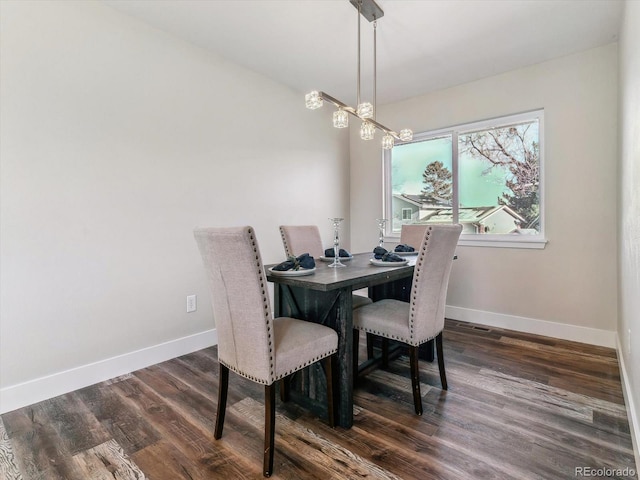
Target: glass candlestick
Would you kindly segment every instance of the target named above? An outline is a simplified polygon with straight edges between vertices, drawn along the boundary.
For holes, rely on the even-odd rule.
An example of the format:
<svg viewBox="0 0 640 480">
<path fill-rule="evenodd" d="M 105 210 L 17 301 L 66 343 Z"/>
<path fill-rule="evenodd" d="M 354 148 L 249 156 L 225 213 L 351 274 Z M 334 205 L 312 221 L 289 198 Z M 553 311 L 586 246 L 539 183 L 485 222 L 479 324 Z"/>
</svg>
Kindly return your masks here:
<svg viewBox="0 0 640 480">
<path fill-rule="evenodd" d="M 380 247 L 384 247 L 384 236 L 385 226 L 387 221 L 388 220 L 383 218 L 381 219 L 377 219 L 379 230 L 379 245 Z"/>
<path fill-rule="evenodd" d="M 347 266 L 340 262 L 339 255 L 339 231 L 340 223 L 345 219 L 341 218 L 329 218 L 333 225 L 334 229 L 334 258 L 333 263 L 329 264 L 328 266 L 333 268 L 338 267 L 343 267 Z"/>
</svg>

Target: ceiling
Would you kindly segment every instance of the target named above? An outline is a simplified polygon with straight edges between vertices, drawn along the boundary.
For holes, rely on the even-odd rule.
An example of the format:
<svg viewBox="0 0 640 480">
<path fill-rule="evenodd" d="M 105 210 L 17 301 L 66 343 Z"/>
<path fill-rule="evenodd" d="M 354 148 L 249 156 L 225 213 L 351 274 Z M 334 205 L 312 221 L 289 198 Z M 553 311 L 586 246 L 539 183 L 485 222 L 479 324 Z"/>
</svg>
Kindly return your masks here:
<svg viewBox="0 0 640 480">
<path fill-rule="evenodd" d="M 377 100 L 379 104 L 393 102 L 603 45 L 616 41 L 625 0 L 376 0 L 385 13 L 377 24 Z M 350 105 L 356 103 L 357 61 L 357 10 L 346 0 L 102 0 L 107 5 L 299 91 L 322 90 Z M 373 70 L 372 24 L 362 18 L 362 99 L 367 100 L 372 96 Z"/>
</svg>

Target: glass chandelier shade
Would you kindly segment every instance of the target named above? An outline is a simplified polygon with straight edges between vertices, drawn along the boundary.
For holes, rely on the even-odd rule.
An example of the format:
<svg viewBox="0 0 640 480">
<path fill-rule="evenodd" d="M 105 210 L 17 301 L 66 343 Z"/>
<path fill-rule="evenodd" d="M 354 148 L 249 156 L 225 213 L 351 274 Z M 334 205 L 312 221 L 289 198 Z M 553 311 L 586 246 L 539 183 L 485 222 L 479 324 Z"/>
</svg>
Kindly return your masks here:
<svg viewBox="0 0 640 480">
<path fill-rule="evenodd" d="M 394 138 L 391 134 L 387 134 L 383 137 L 382 142 L 382 148 L 386 150 L 389 150 L 393 148 L 394 144 Z"/>
<path fill-rule="evenodd" d="M 368 102 L 363 102 L 365 103 L 360 103 L 357 108 L 357 114 L 360 118 L 364 119 L 373 118 L 374 116 L 374 109 L 372 104 Z"/>
<path fill-rule="evenodd" d="M 323 100 L 318 91 L 313 91 L 305 95 L 305 100 L 306 108 L 313 110 L 323 107 Z"/>
<path fill-rule="evenodd" d="M 333 113 L 333 126 L 336 128 L 347 128 L 348 126 L 348 114 L 345 110 L 339 109 Z"/>
<path fill-rule="evenodd" d="M 403 141 L 411 141 L 413 138 L 413 134 L 412 130 L 408 129 L 402 129 L 399 134 L 400 139 Z"/>
<path fill-rule="evenodd" d="M 360 132 L 360 136 L 362 140 L 372 140 L 374 137 L 375 131 L 375 127 L 372 123 L 365 120 L 365 121 L 362 122 Z"/>
</svg>

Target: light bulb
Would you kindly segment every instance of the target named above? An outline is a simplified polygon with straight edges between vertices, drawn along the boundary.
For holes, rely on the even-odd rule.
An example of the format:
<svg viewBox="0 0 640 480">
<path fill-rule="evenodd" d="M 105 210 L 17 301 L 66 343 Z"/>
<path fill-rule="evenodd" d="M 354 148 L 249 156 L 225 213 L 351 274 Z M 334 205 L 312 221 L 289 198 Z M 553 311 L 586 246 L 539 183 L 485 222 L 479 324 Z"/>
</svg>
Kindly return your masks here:
<svg viewBox="0 0 640 480">
<path fill-rule="evenodd" d="M 408 129 L 403 129 L 401 130 L 400 131 L 399 136 L 402 141 L 411 141 L 413 138 L 413 134 L 412 130 Z"/>
<path fill-rule="evenodd" d="M 358 105 L 357 110 L 357 115 L 361 118 L 372 118 L 373 116 L 373 105 L 370 103 L 366 102 Z"/>
<path fill-rule="evenodd" d="M 375 127 L 372 123 L 365 121 L 363 121 L 361 125 L 360 134 L 361 139 L 364 140 L 372 140 L 374 137 L 375 131 Z"/>
<path fill-rule="evenodd" d="M 383 137 L 382 142 L 382 148 L 386 150 L 389 150 L 393 148 L 394 144 L 394 138 L 392 135 L 388 134 Z"/>
<path fill-rule="evenodd" d="M 305 95 L 305 100 L 306 108 L 313 110 L 319 108 L 323 106 L 323 100 L 318 91 L 313 91 Z"/>
<path fill-rule="evenodd" d="M 333 113 L 333 126 L 336 128 L 344 128 L 348 127 L 348 114 L 345 110 L 339 109 Z"/>
</svg>

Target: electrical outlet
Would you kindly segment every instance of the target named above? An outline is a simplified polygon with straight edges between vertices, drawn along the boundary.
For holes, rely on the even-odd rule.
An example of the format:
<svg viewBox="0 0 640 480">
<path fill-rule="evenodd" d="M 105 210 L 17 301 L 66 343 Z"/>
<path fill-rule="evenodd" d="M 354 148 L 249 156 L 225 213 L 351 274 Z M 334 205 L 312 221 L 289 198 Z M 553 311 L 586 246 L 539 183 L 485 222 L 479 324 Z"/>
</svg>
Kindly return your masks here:
<svg viewBox="0 0 640 480">
<path fill-rule="evenodd" d="M 187 301 L 187 305 L 186 309 L 187 313 L 195 312 L 197 309 L 197 296 L 195 295 L 190 295 L 186 297 Z"/>
</svg>

